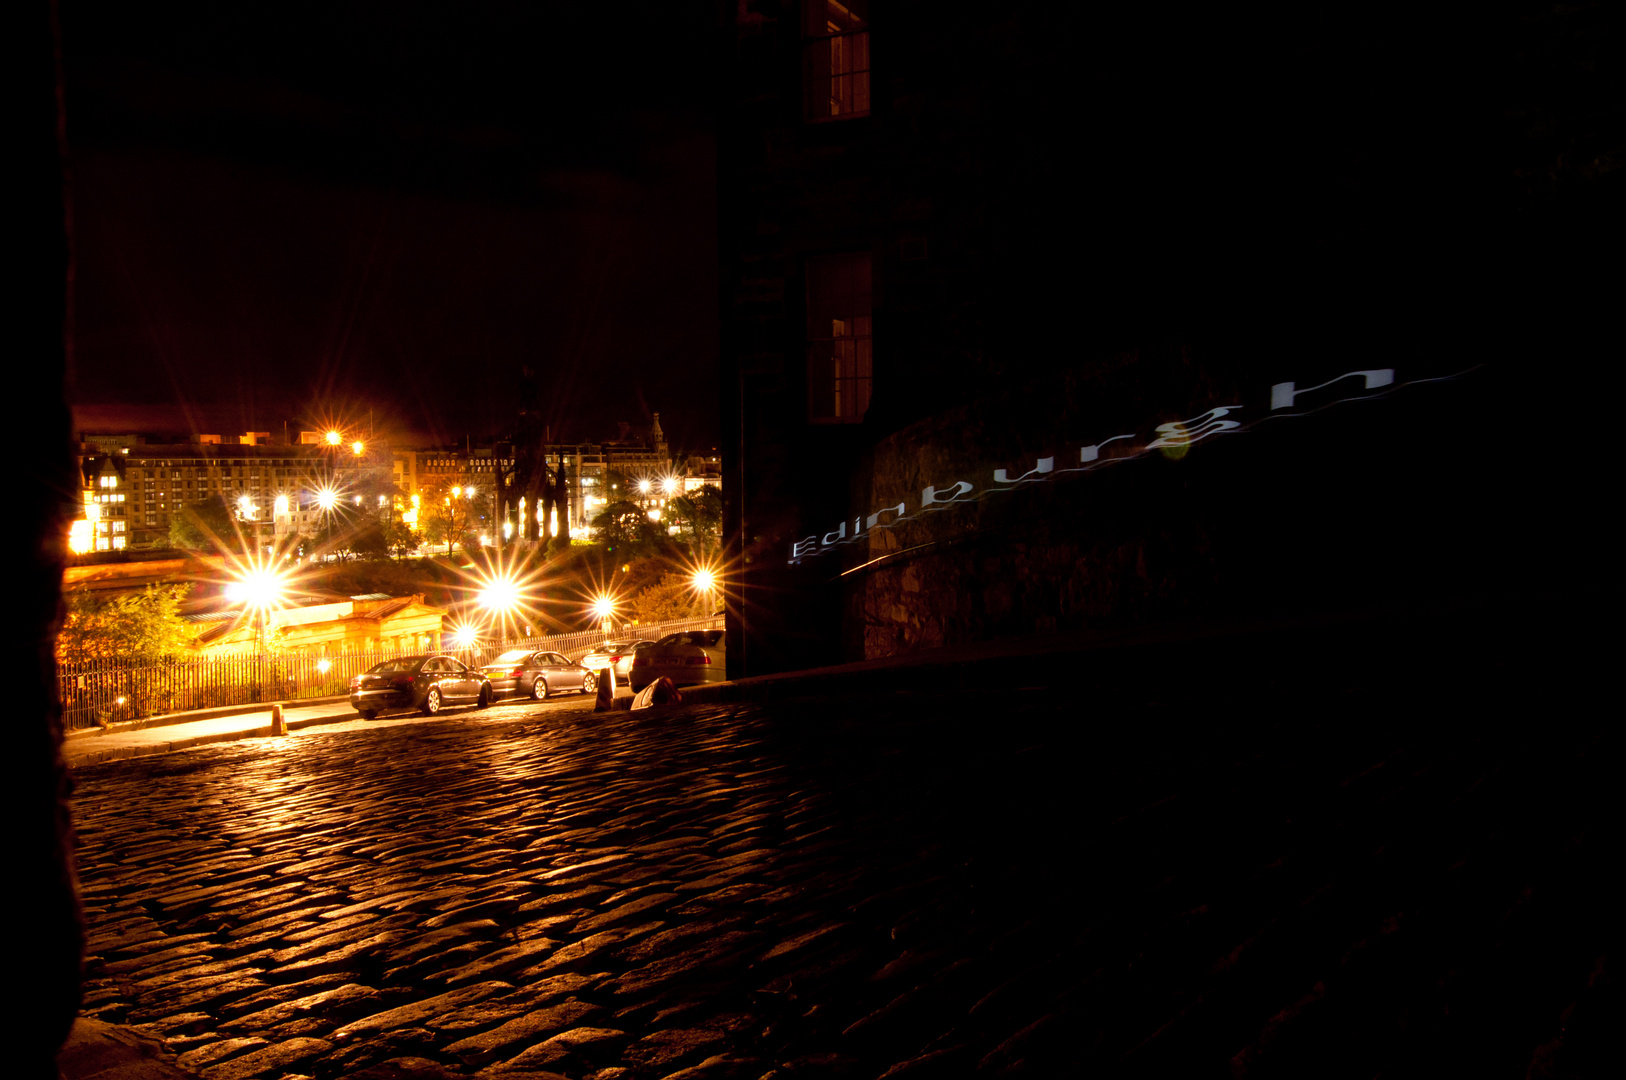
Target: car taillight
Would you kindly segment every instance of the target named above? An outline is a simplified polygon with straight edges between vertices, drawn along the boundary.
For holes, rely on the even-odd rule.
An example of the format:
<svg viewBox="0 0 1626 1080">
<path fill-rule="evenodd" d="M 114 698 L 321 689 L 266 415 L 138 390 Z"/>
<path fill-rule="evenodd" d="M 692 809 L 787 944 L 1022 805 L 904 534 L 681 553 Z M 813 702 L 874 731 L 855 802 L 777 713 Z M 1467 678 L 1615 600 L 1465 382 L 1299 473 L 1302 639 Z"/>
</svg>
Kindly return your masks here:
<svg viewBox="0 0 1626 1080">
<path fill-rule="evenodd" d="M 509 672 L 509 677 L 518 677 L 522 676 L 524 669 L 522 668 L 516 668 Z"/>
<path fill-rule="evenodd" d="M 649 657 L 640 655 L 635 657 L 632 663 L 632 667 L 644 667 L 649 665 Z"/>
<path fill-rule="evenodd" d="M 685 665 L 709 665 L 713 662 L 708 654 L 704 654 L 698 657 L 688 657 L 685 661 Z"/>
<path fill-rule="evenodd" d="M 622 658 L 620 655 L 609 657 L 609 663 L 618 663 Z"/>
</svg>

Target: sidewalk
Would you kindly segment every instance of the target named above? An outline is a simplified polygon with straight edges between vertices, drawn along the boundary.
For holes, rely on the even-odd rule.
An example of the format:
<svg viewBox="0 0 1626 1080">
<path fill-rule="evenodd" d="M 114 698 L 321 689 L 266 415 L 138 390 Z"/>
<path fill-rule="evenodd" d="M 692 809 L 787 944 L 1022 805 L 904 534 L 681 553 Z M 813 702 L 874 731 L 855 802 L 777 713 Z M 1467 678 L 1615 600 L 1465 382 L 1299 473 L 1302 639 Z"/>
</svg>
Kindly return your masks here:
<svg viewBox="0 0 1626 1080">
<path fill-rule="evenodd" d="M 171 752 L 206 744 L 271 734 L 272 712 L 269 703 L 150 718 L 109 730 L 93 728 L 67 732 L 63 745 L 63 756 L 70 768 L 104 761 Z M 284 707 L 285 725 L 289 733 L 318 725 L 336 724 L 359 719 L 345 697 L 333 697 L 299 705 L 289 704 Z"/>
</svg>

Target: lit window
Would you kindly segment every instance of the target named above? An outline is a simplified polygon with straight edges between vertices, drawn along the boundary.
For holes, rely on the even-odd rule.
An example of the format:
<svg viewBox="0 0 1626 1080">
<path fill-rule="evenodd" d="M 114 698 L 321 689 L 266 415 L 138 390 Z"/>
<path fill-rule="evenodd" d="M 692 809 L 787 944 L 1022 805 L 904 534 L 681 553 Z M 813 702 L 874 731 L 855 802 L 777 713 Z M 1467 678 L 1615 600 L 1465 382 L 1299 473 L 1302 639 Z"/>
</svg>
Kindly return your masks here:
<svg viewBox="0 0 1626 1080">
<path fill-rule="evenodd" d="M 870 69 L 868 22 L 868 0 L 804 0 L 805 107 L 808 121 L 820 121 L 868 115 L 870 111 L 869 77 Z"/>
<path fill-rule="evenodd" d="M 809 420 L 821 423 L 855 423 L 862 420 L 870 402 L 872 383 L 872 289 L 870 256 L 866 253 L 812 258 L 807 265 L 808 364 Z"/>
</svg>

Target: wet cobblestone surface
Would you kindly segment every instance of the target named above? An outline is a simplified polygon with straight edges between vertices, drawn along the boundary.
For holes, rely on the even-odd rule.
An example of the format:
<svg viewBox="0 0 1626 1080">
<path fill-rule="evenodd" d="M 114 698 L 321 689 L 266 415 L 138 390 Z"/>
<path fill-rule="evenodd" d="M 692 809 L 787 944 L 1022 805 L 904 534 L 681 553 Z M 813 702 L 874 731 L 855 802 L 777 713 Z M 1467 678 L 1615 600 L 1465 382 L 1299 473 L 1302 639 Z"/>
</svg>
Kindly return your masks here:
<svg viewBox="0 0 1626 1080">
<path fill-rule="evenodd" d="M 1603 724 L 1564 723 L 1514 737 L 1465 717 L 1348 688 L 1308 701 L 1288 695 L 1246 717 L 1203 711 L 1204 699 L 1081 704 L 1051 692 L 867 697 L 594 714 L 582 703 L 511 705 L 385 729 L 224 744 L 77 770 L 76 818 L 90 938 L 84 1013 L 153 1030 L 204 1080 L 267 1077 L 564 1076 L 574 1078 L 1061 1076 L 1092 1070 L 1145 1075 L 1558 1075 L 1592 1057 L 1608 976 L 1603 927 Z"/>
</svg>

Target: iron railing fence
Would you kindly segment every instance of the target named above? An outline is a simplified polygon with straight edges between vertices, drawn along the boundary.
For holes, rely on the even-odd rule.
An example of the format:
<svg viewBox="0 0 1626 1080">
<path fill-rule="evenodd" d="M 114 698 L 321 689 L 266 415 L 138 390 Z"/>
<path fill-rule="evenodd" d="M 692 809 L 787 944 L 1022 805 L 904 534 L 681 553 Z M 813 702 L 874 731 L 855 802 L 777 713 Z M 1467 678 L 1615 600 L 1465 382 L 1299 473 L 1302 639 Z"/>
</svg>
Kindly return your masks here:
<svg viewBox="0 0 1626 1080">
<path fill-rule="evenodd" d="M 345 694 L 351 678 L 376 664 L 415 651 L 405 648 L 313 656 L 285 654 L 244 654 L 134 666 L 102 662 L 58 663 L 58 684 L 65 728 L 72 730 L 161 714 L 255 703 L 290 702 Z M 555 651 L 577 661 L 607 638 L 597 630 L 487 642 L 441 650 L 472 666 L 481 666 L 512 649 Z M 631 628 L 610 638 L 657 638 L 673 633 L 719 625 L 718 617 L 704 617 Z"/>
</svg>

